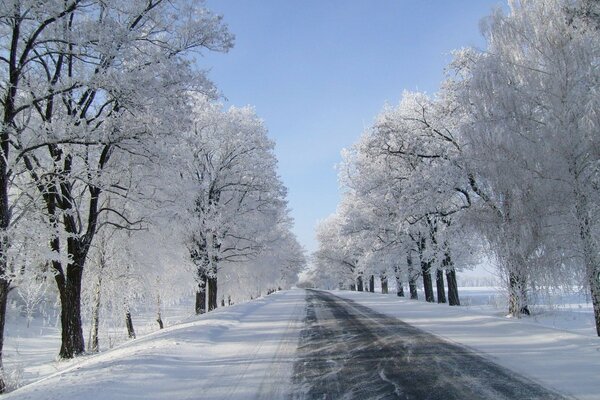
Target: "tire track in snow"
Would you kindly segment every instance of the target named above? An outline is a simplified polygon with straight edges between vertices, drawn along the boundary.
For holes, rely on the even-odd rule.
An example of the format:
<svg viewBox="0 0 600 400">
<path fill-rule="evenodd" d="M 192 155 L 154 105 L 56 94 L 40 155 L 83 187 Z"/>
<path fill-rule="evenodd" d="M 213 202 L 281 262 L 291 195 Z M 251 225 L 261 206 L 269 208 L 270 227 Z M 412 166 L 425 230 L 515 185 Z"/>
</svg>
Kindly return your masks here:
<svg viewBox="0 0 600 400">
<path fill-rule="evenodd" d="M 359 399 L 452 400 L 503 399 L 558 400 L 564 397 L 469 350 L 390 317 L 384 315 L 349 300 L 342 299 L 327 292 L 309 291 L 307 297 L 307 315 L 305 319 L 306 326 L 300 335 L 298 360 L 295 365 L 293 378 L 294 392 L 288 397 L 294 400 L 309 399 Z"/>
</svg>

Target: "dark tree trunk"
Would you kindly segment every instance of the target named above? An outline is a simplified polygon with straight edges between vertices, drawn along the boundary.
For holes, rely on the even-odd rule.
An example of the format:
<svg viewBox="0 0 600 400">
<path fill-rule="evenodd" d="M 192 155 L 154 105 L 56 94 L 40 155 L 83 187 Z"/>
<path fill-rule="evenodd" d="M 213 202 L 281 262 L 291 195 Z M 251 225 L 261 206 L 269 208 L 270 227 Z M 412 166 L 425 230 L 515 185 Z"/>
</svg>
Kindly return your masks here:
<svg viewBox="0 0 600 400">
<path fill-rule="evenodd" d="M 442 270 L 438 269 L 437 271 L 436 269 L 436 280 L 437 298 L 437 302 L 440 303 L 446 303 L 446 298 L 444 284 L 444 274 Z"/>
<path fill-rule="evenodd" d="M 432 278 L 430 272 L 430 266 L 429 262 L 425 262 L 421 264 L 422 270 L 422 274 L 425 296 L 425 300 L 428 302 L 435 302 L 432 283 Z"/>
<path fill-rule="evenodd" d="M 416 282 L 414 279 L 410 279 L 409 282 L 410 300 L 418 300 L 418 294 Z"/>
<path fill-rule="evenodd" d="M 356 291 L 356 285 L 354 284 L 350 284 L 350 290 L 352 291 Z"/>
<path fill-rule="evenodd" d="M 129 308 L 130 307 L 126 307 L 125 320 L 128 333 L 128 337 L 131 339 L 135 339 L 136 338 L 136 334 L 134 328 L 131 315 Z"/>
<path fill-rule="evenodd" d="M 208 285 L 208 311 L 212 311 L 218 307 L 218 283 L 217 279 L 218 275 L 218 268 L 220 249 L 220 244 L 216 235 L 214 233 L 212 236 L 212 244 L 213 254 L 210 260 L 210 268 L 207 281 Z M 218 202 L 218 197 L 216 201 Z"/>
<path fill-rule="evenodd" d="M 590 208 L 588 200 L 579 187 L 579 185 L 576 185 L 575 196 L 575 207 L 576 215 L 579 227 L 579 235 L 582 243 L 583 257 L 585 269 L 586 279 L 588 283 L 594 313 L 596 332 L 600 337 L 600 263 L 597 242 L 597 237 L 594 236 L 592 229 Z"/>
<path fill-rule="evenodd" d="M 206 312 L 206 295 L 207 279 L 206 274 L 202 274 L 199 278 L 199 281 L 196 293 L 195 304 L 195 311 L 197 315 L 202 314 Z"/>
<path fill-rule="evenodd" d="M 400 297 L 405 297 L 404 289 L 403 284 L 401 281 L 397 280 L 396 285 L 397 283 L 397 296 Z"/>
<path fill-rule="evenodd" d="M 61 348 L 58 356 L 65 359 L 72 358 L 77 355 L 81 354 L 85 351 L 81 319 L 81 310 L 80 306 L 82 273 L 81 263 L 79 259 L 75 259 L 72 263 L 68 264 L 67 269 L 66 280 L 64 274 L 58 274 L 54 276 L 59 290 L 59 294 L 61 302 Z M 54 263 L 59 263 L 55 260 Z"/>
<path fill-rule="evenodd" d="M 221 302 L 221 307 L 225 307 L 225 299 L 223 296 Z"/>
<path fill-rule="evenodd" d="M 410 252 L 410 250 L 407 256 L 408 273 L 409 285 L 410 299 L 412 300 L 416 300 L 418 299 L 418 295 L 416 281 L 418 275 L 414 269 L 413 270 L 412 256 Z"/>
<path fill-rule="evenodd" d="M 362 275 L 359 275 L 357 278 L 357 290 L 360 292 L 364 291 L 363 290 L 363 282 Z"/>
<path fill-rule="evenodd" d="M 425 260 L 425 249 L 426 245 L 425 242 L 425 238 L 421 238 L 418 247 L 419 251 L 419 255 L 421 266 L 421 270 L 423 283 L 425 295 L 425 300 L 428 302 L 435 302 L 434 295 L 431 275 L 430 271 L 431 267 L 431 260 Z"/>
<path fill-rule="evenodd" d="M 372 275 L 370 276 L 369 285 L 369 291 L 372 293 L 374 293 L 374 281 L 375 283 L 374 275 Z"/>
<path fill-rule="evenodd" d="M 446 271 L 446 277 L 448 289 L 448 302 L 450 306 L 459 306 L 460 304 L 456 275 L 456 274 L 451 256 L 449 246 L 446 241 L 444 244 L 445 251 L 444 258 L 442 262 L 442 266 Z M 449 221 L 445 223 L 449 225 Z"/>
<path fill-rule="evenodd" d="M 2 363 L 4 335 L 5 320 L 8 294 L 10 289 L 10 283 L 7 279 L 0 278 L 0 393 L 4 393 L 6 389 L 6 384 L 4 380 L 4 376 Z M 3 260 L 2 263 L 6 263 Z"/>
<path fill-rule="evenodd" d="M 211 311 L 217 308 L 218 299 L 217 296 L 217 277 L 215 272 L 214 274 L 213 274 L 207 279 L 208 287 L 208 311 Z"/>
<path fill-rule="evenodd" d="M 157 299 L 156 297 L 157 303 L 156 302 L 157 308 L 157 317 L 156 322 L 158 323 L 159 327 L 159 329 L 163 329 L 164 327 L 161 310 L 162 306 L 161 295 L 160 297 L 160 292 L 157 292 Z"/>
<path fill-rule="evenodd" d="M 448 301 L 450 306 L 459 306 L 460 304 L 456 277 L 456 273 L 454 269 L 446 270 L 446 276 L 448 288 Z"/>
<path fill-rule="evenodd" d="M 434 295 L 432 281 L 430 270 L 430 262 L 425 262 L 421 264 L 423 285 L 424 289 L 425 299 L 428 302 L 435 302 Z"/>
<path fill-rule="evenodd" d="M 381 283 L 382 293 L 384 294 L 388 294 L 388 280 L 386 275 L 381 275 L 380 280 L 381 278 Z"/>
<path fill-rule="evenodd" d="M 404 289 L 402 280 L 401 275 L 401 271 L 399 267 L 395 265 L 394 271 L 395 275 L 395 279 L 397 291 L 397 296 L 402 297 L 404 297 Z"/>
</svg>

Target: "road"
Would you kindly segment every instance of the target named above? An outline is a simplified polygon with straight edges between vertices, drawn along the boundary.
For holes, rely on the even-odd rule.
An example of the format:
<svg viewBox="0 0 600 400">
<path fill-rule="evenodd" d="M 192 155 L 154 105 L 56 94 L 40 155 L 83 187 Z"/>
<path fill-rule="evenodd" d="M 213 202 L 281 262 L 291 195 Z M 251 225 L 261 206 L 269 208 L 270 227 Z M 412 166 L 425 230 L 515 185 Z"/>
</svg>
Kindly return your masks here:
<svg viewBox="0 0 600 400">
<path fill-rule="evenodd" d="M 413 400 L 540 399 L 548 400 L 565 398 L 526 378 L 496 364 L 466 348 L 448 342 L 396 319 L 383 315 L 349 300 L 340 298 L 330 293 L 310 290 L 306 297 L 307 303 L 305 325 L 301 332 L 293 371 L 291 399 L 400 399 Z"/>
</svg>

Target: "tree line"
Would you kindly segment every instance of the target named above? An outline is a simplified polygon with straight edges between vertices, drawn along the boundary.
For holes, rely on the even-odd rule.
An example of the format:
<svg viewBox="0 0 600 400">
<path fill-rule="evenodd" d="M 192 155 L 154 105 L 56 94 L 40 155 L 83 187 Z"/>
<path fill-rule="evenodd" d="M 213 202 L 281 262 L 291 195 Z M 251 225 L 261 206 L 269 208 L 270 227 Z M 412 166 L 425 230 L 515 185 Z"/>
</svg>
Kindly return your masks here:
<svg viewBox="0 0 600 400">
<path fill-rule="evenodd" d="M 387 105 L 355 145 L 344 151 L 339 176 L 345 192 L 336 213 L 318 226 L 319 249 L 314 255 L 313 281 L 360 289 L 366 277 L 380 275 L 383 286 L 389 274 L 394 276 L 401 296 L 407 281 L 413 299 L 417 297 L 417 278 L 423 283 L 426 301 L 434 301 L 433 278 L 437 285 L 437 299 L 444 302 L 444 276 L 447 280 L 449 304 L 460 304 L 456 289 L 456 270 L 474 265 L 484 256 L 494 260 L 507 289 L 509 313 L 517 317 L 529 313 L 528 300 L 532 291 L 542 288 L 557 290 L 585 289 L 594 307 L 596 330 L 600 333 L 600 68 L 600 2 L 593 0 L 510 1 L 508 13 L 498 9 L 482 20 L 482 32 L 488 45 L 482 50 L 466 48 L 455 51 L 440 91 L 433 95 L 405 91 L 398 106 Z"/>
<path fill-rule="evenodd" d="M 98 351 L 98 326 L 102 307 L 121 315 L 130 337 L 136 337 L 131 315 L 136 303 L 154 303 L 158 323 L 162 327 L 161 306 L 166 300 L 197 292 L 197 313 L 214 309 L 218 304 L 217 278 L 228 293 L 229 304 L 295 282 L 295 274 L 304 264 L 304 253 L 292 233 L 285 188 L 276 173 L 276 159 L 263 123 L 250 107 L 225 109 L 218 102 L 220 94 L 196 60 L 204 51 L 227 52 L 235 40 L 222 19 L 197 1 L 183 0 L 48 0 L 8 0 L 0 3 L 0 196 L 0 363 L 9 292 L 16 287 L 30 305 L 49 290 L 59 297 L 62 338 L 59 357 L 70 358 L 85 352 L 82 313 L 89 317 L 91 327 L 88 349 Z M 2 377 L 0 391 L 6 387 Z"/>
</svg>

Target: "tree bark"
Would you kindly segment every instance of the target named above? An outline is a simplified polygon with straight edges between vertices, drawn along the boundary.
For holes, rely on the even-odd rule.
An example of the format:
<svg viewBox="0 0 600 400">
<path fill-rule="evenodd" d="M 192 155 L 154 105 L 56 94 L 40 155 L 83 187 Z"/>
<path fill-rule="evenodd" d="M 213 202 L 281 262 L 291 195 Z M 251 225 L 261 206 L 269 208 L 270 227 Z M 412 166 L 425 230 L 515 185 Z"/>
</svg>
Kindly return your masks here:
<svg viewBox="0 0 600 400">
<path fill-rule="evenodd" d="M 575 193 L 576 205 L 576 214 L 579 226 L 579 233 L 582 244 L 583 252 L 583 259 L 585 268 L 586 278 L 588 283 L 594 312 L 596 332 L 600 337 L 600 262 L 597 249 L 594 245 L 594 240 L 591 229 L 590 217 L 588 209 L 588 203 L 586 198 L 577 186 Z"/>
<path fill-rule="evenodd" d="M 413 267 L 412 256 L 409 250 L 407 257 L 408 272 L 409 284 L 410 299 L 412 300 L 416 300 L 418 299 L 418 295 L 416 281 L 418 275 L 415 271 Z"/>
<path fill-rule="evenodd" d="M 438 269 L 437 271 L 436 269 L 436 279 L 437 299 L 437 303 L 446 303 L 446 300 L 444 284 L 444 274 L 442 270 Z"/>
<path fill-rule="evenodd" d="M 425 238 L 421 238 L 418 247 L 419 251 L 419 255 L 421 266 L 422 277 L 426 302 L 435 302 L 430 270 L 431 268 L 431 260 L 425 260 Z"/>
<path fill-rule="evenodd" d="M 350 290 L 352 291 L 356 291 L 356 284 L 350 284 Z"/>
<path fill-rule="evenodd" d="M 381 282 L 382 293 L 384 294 L 388 294 L 388 280 L 386 275 L 384 274 L 380 276 Z"/>
<path fill-rule="evenodd" d="M 404 297 L 404 289 L 401 276 L 400 277 L 401 272 L 400 268 L 397 266 L 395 266 L 394 271 L 396 285 L 397 291 L 397 296 L 400 297 Z"/>
<path fill-rule="evenodd" d="M 92 307 L 91 329 L 90 342 L 88 345 L 88 352 L 99 352 L 99 340 L 98 336 L 99 332 L 99 315 L 101 303 L 101 294 L 102 274 L 100 273 L 97 281 L 94 293 L 94 297 Z"/>
<path fill-rule="evenodd" d="M 375 278 L 374 280 L 374 275 L 372 275 L 370 276 L 369 285 L 369 291 L 372 293 L 374 293 L 374 284 Z"/>
<path fill-rule="evenodd" d="M 4 380 L 4 372 L 2 363 L 4 336 L 5 319 L 6 315 L 7 301 L 8 295 L 10 288 L 10 282 L 4 278 L 0 278 L 0 393 L 4 393 L 6 389 L 6 384 Z M 2 261 L 3 265 L 6 261 Z"/>
<path fill-rule="evenodd" d="M 509 272 L 509 311 L 510 315 L 519 318 L 523 315 L 530 315 L 530 312 L 528 308 L 527 301 L 526 279 L 520 271 L 515 269 L 515 270 Z"/>
<path fill-rule="evenodd" d="M 135 339 L 136 338 L 136 334 L 134 328 L 132 320 L 131 313 L 128 306 L 126 306 L 125 320 L 128 333 L 128 337 L 131 339 Z"/>
<path fill-rule="evenodd" d="M 215 272 L 214 274 L 212 274 L 207 278 L 208 288 L 208 310 L 209 312 L 217 308 L 217 301 L 218 303 L 217 296 L 217 277 Z"/>
<path fill-rule="evenodd" d="M 55 277 L 59 291 L 59 295 L 61 302 L 61 347 L 59 353 L 60 358 L 67 359 L 83 353 L 85 349 L 81 318 L 81 296 L 82 268 L 79 263 L 81 262 L 78 258 L 67 265 L 67 274 L 56 274 Z M 52 263 L 59 263 L 57 260 Z"/>
<path fill-rule="evenodd" d="M 360 292 L 364 291 L 363 290 L 363 285 L 362 274 L 357 276 L 357 290 Z"/>
<path fill-rule="evenodd" d="M 198 277 L 199 281 L 198 286 L 196 291 L 195 306 L 195 311 L 197 315 L 202 314 L 206 312 L 206 298 L 207 278 L 206 274 L 202 274 Z"/>
<path fill-rule="evenodd" d="M 426 262 L 421 264 L 422 270 L 422 276 L 424 288 L 425 296 L 425 300 L 428 302 L 435 302 L 432 283 L 432 278 L 430 272 L 430 266 L 428 262 Z"/>
<path fill-rule="evenodd" d="M 448 288 L 448 302 L 450 306 L 460 306 L 460 303 L 458 290 L 456 276 L 456 271 L 453 269 L 449 270 L 446 270 L 446 276 Z"/>
<path fill-rule="evenodd" d="M 159 329 L 163 329 L 165 327 L 164 326 L 161 313 L 161 300 L 160 293 L 157 293 L 157 317 L 156 322 L 158 323 L 159 327 Z"/>
</svg>

